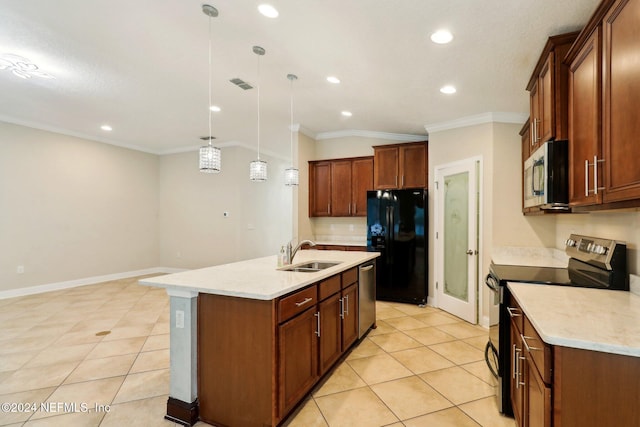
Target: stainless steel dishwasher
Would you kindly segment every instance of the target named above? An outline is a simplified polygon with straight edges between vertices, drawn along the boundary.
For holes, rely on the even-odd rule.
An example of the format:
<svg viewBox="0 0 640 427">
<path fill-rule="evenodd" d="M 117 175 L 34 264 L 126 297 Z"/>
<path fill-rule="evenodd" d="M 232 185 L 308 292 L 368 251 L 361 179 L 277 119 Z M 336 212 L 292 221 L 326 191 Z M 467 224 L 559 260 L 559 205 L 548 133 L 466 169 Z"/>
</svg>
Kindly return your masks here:
<svg viewBox="0 0 640 427">
<path fill-rule="evenodd" d="M 375 325 L 376 317 L 375 300 L 376 302 L 375 261 L 359 265 L 359 299 L 359 332 L 358 337 L 362 338 L 369 328 Z"/>
</svg>

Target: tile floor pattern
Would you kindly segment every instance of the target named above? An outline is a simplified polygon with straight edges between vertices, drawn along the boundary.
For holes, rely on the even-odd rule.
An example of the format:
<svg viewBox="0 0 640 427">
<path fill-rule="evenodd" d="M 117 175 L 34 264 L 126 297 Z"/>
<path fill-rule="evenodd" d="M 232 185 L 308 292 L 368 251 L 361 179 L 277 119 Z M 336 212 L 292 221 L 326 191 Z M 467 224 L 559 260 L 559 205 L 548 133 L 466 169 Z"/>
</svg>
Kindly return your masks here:
<svg viewBox="0 0 640 427">
<path fill-rule="evenodd" d="M 137 285 L 139 277 L 22 297 L 0 300 L 0 403 L 48 402 L 52 410 L 31 412 L 0 412 L 0 426 L 99 426 L 104 427 L 130 425 L 157 426 L 176 426 L 164 418 L 169 387 L 169 301 L 165 290 Z M 483 361 L 483 350 L 487 337 L 487 331 L 434 308 L 384 302 L 377 302 L 378 328 L 370 333 L 335 370 L 325 382 L 319 385 L 286 424 L 290 427 L 331 426 L 367 427 L 378 426 L 477 426 L 515 426 L 514 420 L 499 415 L 493 398 L 495 384 Z M 77 404 L 78 412 L 65 411 L 59 404 Z M 95 335 L 102 331 L 111 331 L 106 335 Z M 198 427 L 208 425 L 199 421 Z"/>
</svg>

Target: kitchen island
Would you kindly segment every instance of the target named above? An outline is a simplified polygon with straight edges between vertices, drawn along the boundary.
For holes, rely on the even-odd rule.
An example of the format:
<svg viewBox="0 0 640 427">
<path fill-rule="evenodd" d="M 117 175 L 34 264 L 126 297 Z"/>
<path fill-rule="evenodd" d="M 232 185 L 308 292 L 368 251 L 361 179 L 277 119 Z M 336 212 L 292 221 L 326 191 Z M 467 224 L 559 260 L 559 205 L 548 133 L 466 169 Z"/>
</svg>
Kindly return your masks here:
<svg viewBox="0 0 640 427">
<path fill-rule="evenodd" d="M 141 280 L 139 284 L 166 288 L 170 298 L 170 389 L 166 418 L 187 425 L 192 425 L 199 419 L 214 424 L 241 426 L 274 426 L 280 423 L 353 344 L 358 337 L 358 267 L 380 256 L 378 252 L 302 250 L 297 253 L 293 266 L 313 261 L 334 262 L 338 264 L 315 272 L 286 271 L 276 266 L 276 255 Z"/>
<path fill-rule="evenodd" d="M 519 425 L 563 426 L 639 426 L 640 418 L 640 297 L 630 292 L 562 286 L 516 283 L 508 283 L 513 299 L 510 305 L 512 340 L 512 381 L 511 394 L 514 412 Z"/>
</svg>

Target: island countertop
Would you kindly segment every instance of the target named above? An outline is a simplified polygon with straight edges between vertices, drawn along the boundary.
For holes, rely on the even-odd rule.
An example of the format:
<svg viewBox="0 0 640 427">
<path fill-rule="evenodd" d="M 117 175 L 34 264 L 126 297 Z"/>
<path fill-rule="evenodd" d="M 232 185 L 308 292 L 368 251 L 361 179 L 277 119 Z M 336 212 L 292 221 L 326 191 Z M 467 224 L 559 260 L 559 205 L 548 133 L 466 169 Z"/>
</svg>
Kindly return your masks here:
<svg viewBox="0 0 640 427">
<path fill-rule="evenodd" d="M 544 342 L 555 345 L 631 356 L 640 357 L 640 296 L 629 292 L 562 286 L 516 283 L 509 282 L 507 286 Z"/>
<path fill-rule="evenodd" d="M 172 274 L 147 278 L 139 281 L 141 285 L 161 287 L 171 290 L 178 290 L 263 300 L 270 300 L 286 294 L 376 258 L 381 254 L 376 252 L 317 250 L 299 250 L 296 255 L 292 265 L 296 265 L 314 261 L 340 262 L 336 265 L 317 272 L 302 272 L 284 271 L 277 267 L 277 255 L 242 261 Z"/>
</svg>

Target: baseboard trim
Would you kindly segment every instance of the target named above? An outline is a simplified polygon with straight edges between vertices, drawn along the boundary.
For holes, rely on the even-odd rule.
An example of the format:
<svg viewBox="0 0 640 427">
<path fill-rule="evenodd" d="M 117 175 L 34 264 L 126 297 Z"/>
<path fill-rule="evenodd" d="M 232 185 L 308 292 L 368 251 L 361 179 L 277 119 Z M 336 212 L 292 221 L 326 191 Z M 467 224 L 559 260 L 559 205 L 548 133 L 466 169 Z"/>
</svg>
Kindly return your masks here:
<svg viewBox="0 0 640 427">
<path fill-rule="evenodd" d="M 109 281 L 123 279 L 150 274 L 175 273 L 185 271 L 185 269 L 181 269 L 165 267 L 156 267 L 146 269 L 89 277 L 73 280 L 46 284 L 22 288 L 0 291 L 0 299 L 4 299 L 30 295 L 59 290 Z"/>
</svg>

